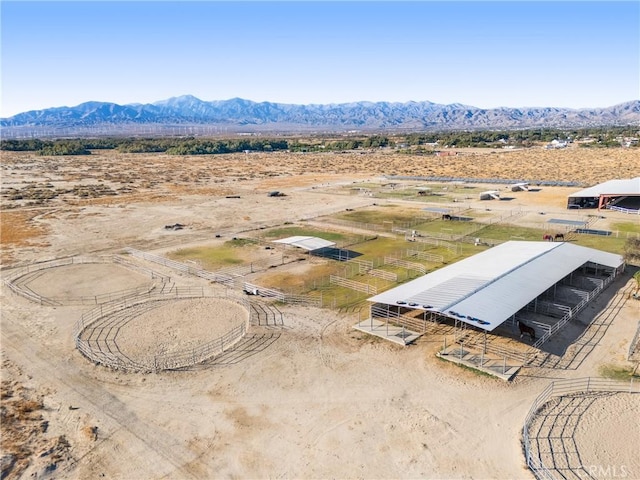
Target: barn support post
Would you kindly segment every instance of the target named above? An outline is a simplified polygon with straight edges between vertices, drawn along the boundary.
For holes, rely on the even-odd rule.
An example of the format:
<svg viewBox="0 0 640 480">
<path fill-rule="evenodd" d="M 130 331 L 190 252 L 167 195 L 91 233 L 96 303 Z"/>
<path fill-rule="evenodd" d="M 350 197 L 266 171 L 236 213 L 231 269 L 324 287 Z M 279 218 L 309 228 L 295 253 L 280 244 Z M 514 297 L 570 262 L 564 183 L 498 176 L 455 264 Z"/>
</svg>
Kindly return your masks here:
<svg viewBox="0 0 640 480">
<path fill-rule="evenodd" d="M 487 332 L 485 329 L 484 334 L 484 342 L 482 354 L 484 354 L 486 352 L 487 340 Z"/>
<path fill-rule="evenodd" d="M 373 332 L 373 304 L 370 304 L 370 308 L 369 306 L 370 312 L 369 311 L 370 320 L 370 327 Z"/>
</svg>

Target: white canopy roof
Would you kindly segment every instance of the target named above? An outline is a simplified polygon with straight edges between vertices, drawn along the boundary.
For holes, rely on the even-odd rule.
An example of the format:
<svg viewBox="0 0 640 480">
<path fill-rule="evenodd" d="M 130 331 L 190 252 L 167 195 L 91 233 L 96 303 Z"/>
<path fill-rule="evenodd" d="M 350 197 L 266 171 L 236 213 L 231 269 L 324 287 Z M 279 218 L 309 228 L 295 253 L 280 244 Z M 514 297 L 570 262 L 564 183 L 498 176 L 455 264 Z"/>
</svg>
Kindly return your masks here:
<svg viewBox="0 0 640 480">
<path fill-rule="evenodd" d="M 491 331 L 509 318 L 550 287 L 586 263 L 590 262 L 615 269 L 624 263 L 621 256 L 564 242 L 509 241 L 495 247 L 370 298 L 370 302 L 398 305 L 435 312 L 460 320 L 486 330 Z"/>
<path fill-rule="evenodd" d="M 274 243 L 279 243 L 291 245 L 310 251 L 316 250 L 322 248 L 331 247 L 337 244 L 321 238 L 309 236 L 292 236 L 283 239 L 275 240 Z"/>
<path fill-rule="evenodd" d="M 612 180 L 593 186 L 570 195 L 568 197 L 576 197 L 580 198 L 585 197 L 598 197 L 601 195 L 640 195 L 640 177 L 630 179 Z"/>
</svg>

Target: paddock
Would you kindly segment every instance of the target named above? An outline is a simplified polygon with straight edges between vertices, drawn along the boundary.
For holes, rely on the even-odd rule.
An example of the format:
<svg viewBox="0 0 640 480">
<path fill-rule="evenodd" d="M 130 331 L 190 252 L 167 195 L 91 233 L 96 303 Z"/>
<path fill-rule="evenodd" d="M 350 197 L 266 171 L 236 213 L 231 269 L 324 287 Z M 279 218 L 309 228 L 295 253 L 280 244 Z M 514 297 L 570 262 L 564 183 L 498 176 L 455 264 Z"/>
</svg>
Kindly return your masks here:
<svg viewBox="0 0 640 480">
<path fill-rule="evenodd" d="M 385 323 L 421 334 L 451 332 L 443 348 L 446 355 L 454 343 L 473 352 L 480 352 L 488 357 L 509 358 L 525 364 L 531 361 L 544 347 L 544 343 L 576 315 L 618 275 L 624 270 L 624 262 L 621 256 L 564 242 L 535 242 L 509 241 L 471 257 L 369 298 L 370 323 L 376 322 L 377 335 L 386 338 L 394 335 L 380 335 L 386 331 Z M 523 334 L 521 330 L 528 330 L 532 334 Z M 366 320 L 356 326 L 359 330 Z"/>
<path fill-rule="evenodd" d="M 64 305 L 96 305 L 126 296 L 134 296 L 148 293 L 155 290 L 159 291 L 171 285 L 171 279 L 153 270 L 139 266 L 118 255 L 96 257 L 71 257 L 42 262 L 11 270 L 5 278 L 7 285 L 16 293 L 34 302 L 49 306 Z"/>
<path fill-rule="evenodd" d="M 174 370 L 195 365 L 222 353 L 231 348 L 247 334 L 252 313 L 249 301 L 243 298 L 205 296 L 202 289 L 182 287 L 169 294 L 157 294 L 135 299 L 126 299 L 102 305 L 84 313 L 75 326 L 75 347 L 90 361 L 113 369 L 135 372 L 155 372 L 161 370 Z"/>
</svg>

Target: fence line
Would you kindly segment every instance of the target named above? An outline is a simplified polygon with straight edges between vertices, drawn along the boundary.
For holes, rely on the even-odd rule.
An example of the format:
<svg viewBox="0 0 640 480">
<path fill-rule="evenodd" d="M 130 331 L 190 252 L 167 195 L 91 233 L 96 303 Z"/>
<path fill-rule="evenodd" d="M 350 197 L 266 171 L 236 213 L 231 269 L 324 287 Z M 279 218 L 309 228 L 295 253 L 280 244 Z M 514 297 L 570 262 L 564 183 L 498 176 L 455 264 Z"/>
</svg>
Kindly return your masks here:
<svg viewBox="0 0 640 480">
<path fill-rule="evenodd" d="M 234 285 L 244 290 L 245 292 L 263 297 L 272 298 L 279 302 L 298 305 L 321 306 L 321 299 L 307 295 L 302 295 L 286 293 L 276 289 L 269 288 L 246 282 L 242 282 L 241 285 Z"/>
<path fill-rule="evenodd" d="M 367 272 L 367 274 L 368 274 L 375 277 L 381 278 L 388 281 L 396 282 L 398 281 L 398 277 L 397 273 L 390 272 L 382 270 L 376 269 L 372 269 Z"/>
<path fill-rule="evenodd" d="M 217 338 L 197 347 L 167 354 L 160 354 L 150 357 L 141 363 L 120 357 L 110 352 L 92 348 L 89 342 L 81 338 L 82 333 L 102 319 L 115 313 L 143 303 L 176 299 L 199 298 L 205 298 L 203 289 L 196 287 L 174 287 L 170 293 L 149 295 L 133 298 L 124 299 L 101 305 L 83 314 L 74 327 L 74 340 L 77 348 L 83 355 L 92 361 L 112 368 L 130 371 L 156 371 L 182 368 L 197 364 L 227 350 L 236 343 L 247 333 L 253 312 L 247 299 L 232 294 L 223 298 L 241 304 L 248 313 L 246 321 Z"/>
<path fill-rule="evenodd" d="M 384 260 L 385 264 L 402 267 L 408 269 L 417 271 L 422 274 L 426 274 L 426 267 L 423 265 L 415 262 L 411 262 L 399 259 L 392 257 L 386 257 L 385 255 Z"/>
<path fill-rule="evenodd" d="M 158 283 L 162 284 L 163 288 L 171 283 L 170 277 L 158 273 L 150 269 L 144 268 L 118 256 L 85 257 L 71 257 L 32 264 L 12 270 L 4 279 L 5 283 L 13 292 L 41 305 L 95 305 L 112 301 L 121 298 L 127 298 L 151 292 L 156 288 Z M 46 297 L 35 292 L 24 284 L 30 279 L 26 276 L 47 269 L 71 265 L 94 264 L 109 264 L 114 263 L 150 276 L 154 282 L 143 286 L 98 295 L 73 297 L 68 296 L 52 297 Z"/>
<path fill-rule="evenodd" d="M 614 206 L 608 206 L 605 208 L 612 210 L 621 212 L 627 214 L 631 214 L 640 215 L 640 209 L 631 209 L 622 207 Z"/>
<path fill-rule="evenodd" d="M 129 247 L 124 250 L 133 256 L 174 269 L 175 270 L 194 275 L 212 281 L 228 285 L 232 284 L 234 275 L 225 273 L 219 274 L 198 268 L 195 268 L 186 264 L 157 255 L 142 251 Z"/>
<path fill-rule="evenodd" d="M 525 419 L 523 429 L 523 443 L 526 462 L 528 468 L 532 470 L 537 479 L 546 480 L 556 480 L 551 471 L 544 465 L 539 457 L 537 458 L 532 455 L 530 439 L 529 438 L 529 426 L 542 406 L 552 397 L 560 396 L 577 393 L 604 392 L 617 392 L 640 393 L 640 383 L 634 382 L 632 378 L 629 383 L 606 379 L 598 378 L 589 377 L 577 379 L 559 380 L 551 382 L 535 399 Z"/>
<path fill-rule="evenodd" d="M 407 249 L 406 255 L 410 257 L 414 256 L 422 260 L 438 263 L 444 263 L 444 256 L 439 254 L 434 254 L 422 251 L 413 250 L 411 249 Z"/>
<path fill-rule="evenodd" d="M 362 292 L 369 294 L 376 294 L 378 289 L 374 286 L 365 283 L 359 282 L 335 275 L 330 275 L 330 283 L 345 287 L 354 290 Z"/>
<path fill-rule="evenodd" d="M 639 320 L 638 325 L 636 331 L 630 345 L 628 353 L 627 359 L 631 361 L 634 357 L 639 343 L 640 343 L 640 322 Z"/>
<path fill-rule="evenodd" d="M 587 293 L 585 297 L 576 305 L 569 310 L 560 320 L 550 327 L 548 331 L 543 334 L 532 346 L 538 348 L 547 341 L 550 337 L 554 335 L 576 315 L 594 298 L 617 277 L 614 273 L 605 279 L 600 286 L 598 286 L 593 290 Z"/>
</svg>

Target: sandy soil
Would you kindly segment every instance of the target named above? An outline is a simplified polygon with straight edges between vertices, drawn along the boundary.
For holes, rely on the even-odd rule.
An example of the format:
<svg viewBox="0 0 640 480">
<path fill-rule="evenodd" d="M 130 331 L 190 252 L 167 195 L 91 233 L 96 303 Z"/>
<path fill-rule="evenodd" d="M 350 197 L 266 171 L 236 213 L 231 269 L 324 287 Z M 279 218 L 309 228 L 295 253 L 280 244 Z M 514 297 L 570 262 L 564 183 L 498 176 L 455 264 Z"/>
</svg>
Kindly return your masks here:
<svg viewBox="0 0 640 480">
<path fill-rule="evenodd" d="M 41 270 L 38 276 L 25 283 L 25 287 L 41 296 L 48 298 L 52 297 L 75 298 L 102 295 L 143 286 L 151 283 L 151 278 L 116 264 L 102 263 L 93 264 L 76 264 Z M 103 280 L 109 278 L 108 284 Z"/>
<path fill-rule="evenodd" d="M 217 298 L 199 298 L 160 302 L 154 309 L 137 316 L 121 328 L 115 340 L 123 354 L 135 361 L 156 355 L 180 352 L 198 347 L 222 336 L 248 320 L 248 312 L 237 303 Z M 190 319 L 182 323 L 181 319 Z"/>
<path fill-rule="evenodd" d="M 593 479 L 620 478 L 638 478 L 640 474 L 640 458 L 637 453 L 637 443 L 640 438 L 640 426 L 637 421 L 638 412 L 640 407 L 640 394 L 623 392 L 583 392 L 551 398 L 540 410 L 531 424 L 530 436 L 535 454 L 540 456 L 544 464 L 556 478 L 589 478 Z"/>
<path fill-rule="evenodd" d="M 594 318 L 605 312 L 608 324 L 579 361 L 552 368 L 541 366 L 523 369 L 511 384 L 439 360 L 434 354 L 442 345 L 442 338 L 426 336 L 410 347 L 395 346 L 353 330 L 359 315 L 305 307 L 282 307 L 284 327 L 255 327 L 234 352 L 191 370 L 147 375 L 118 373 L 90 363 L 73 346 L 73 327 L 84 311 L 82 307 L 49 307 L 33 304 L 3 286 L 0 299 L 2 303 L 3 465 L 13 465 L 6 478 L 119 478 L 123 479 L 188 478 L 463 478 L 530 479 L 520 444 L 522 424 L 534 399 L 552 379 L 597 376 L 603 363 L 629 367 L 624 359 L 640 313 L 638 302 L 614 297 L 631 283 L 629 276 L 620 279 L 586 311 Z M 156 253 L 208 241 L 218 234 L 227 239 L 244 231 L 370 204 L 369 198 L 327 192 L 326 186 L 378 178 L 382 173 L 443 174 L 458 165 L 456 173 L 548 178 L 557 174 L 548 165 L 566 166 L 557 179 L 579 179 L 624 177 L 631 167 L 637 175 L 640 160 L 608 152 L 577 154 L 541 151 L 488 155 L 467 171 L 461 156 L 424 164 L 382 156 L 227 156 L 215 159 L 123 156 L 97 155 L 88 159 L 44 159 L 15 154 L 4 164 L 3 186 L 32 182 L 105 183 L 122 193 L 90 199 L 65 194 L 36 206 L 11 202 L 14 209 L 1 212 L 18 222 L 2 241 L 3 268 L 69 255 L 119 252 L 128 245 Z M 491 204 L 491 209 L 527 208 L 526 221 L 538 221 L 540 210 L 566 216 L 566 195 L 576 189 L 550 188 L 518 194 L 513 201 Z M 181 285 L 197 285 L 222 296 L 225 290 L 204 280 L 158 268 Z M 52 294 L 75 294 L 87 286 L 52 281 L 44 287 Z M 13 429 L 7 421 L 9 412 L 25 411 L 24 402 L 40 399 Z M 185 313 L 184 335 L 194 340 L 203 326 Z M 598 426 L 585 423 L 584 442 L 603 442 Z M 171 337 L 175 323 L 153 325 L 154 332 Z M 601 223 L 629 220 L 619 214 L 607 212 Z M 288 196 L 270 199 L 265 192 L 281 188 Z M 180 231 L 165 230 L 164 225 L 180 222 L 188 226 Z M 37 429 L 33 434 L 19 437 L 28 424 Z M 101 274 L 86 272 L 97 284 Z M 134 272 L 122 282 L 136 281 Z M 132 191 L 119 190 L 127 181 Z"/>
<path fill-rule="evenodd" d="M 611 396 L 601 396 L 595 399 L 584 418 L 579 420 L 574 436 L 583 465 L 587 465 L 587 471 L 591 470 L 593 466 L 603 466 L 603 472 L 596 473 L 596 478 L 607 478 L 606 471 L 608 466 L 616 466 L 620 472 L 624 465 L 629 478 L 640 477 L 640 457 L 637 452 L 638 440 L 640 440 L 640 426 L 637 421 L 640 410 L 640 394 L 617 393 Z M 618 439 L 616 443 L 606 442 L 594 442 L 594 438 L 602 438 Z"/>
</svg>

